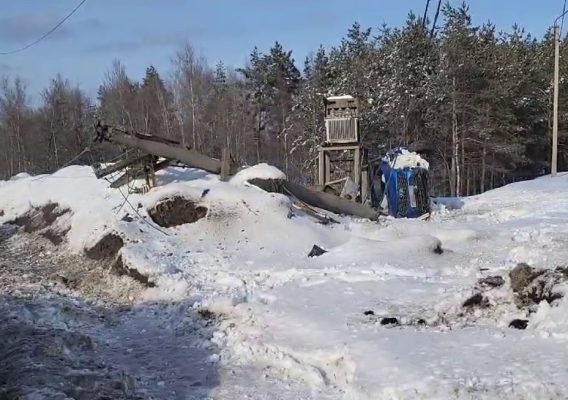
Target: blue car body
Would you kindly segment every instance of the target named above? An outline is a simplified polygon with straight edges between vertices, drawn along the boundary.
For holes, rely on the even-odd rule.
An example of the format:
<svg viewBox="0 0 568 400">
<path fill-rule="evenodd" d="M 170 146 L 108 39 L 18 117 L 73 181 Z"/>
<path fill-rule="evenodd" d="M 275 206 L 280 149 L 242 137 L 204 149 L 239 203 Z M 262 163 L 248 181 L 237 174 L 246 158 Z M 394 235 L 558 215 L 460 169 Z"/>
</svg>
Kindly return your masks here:
<svg viewBox="0 0 568 400">
<path fill-rule="evenodd" d="M 421 216 L 430 212 L 430 208 L 428 192 L 428 170 L 422 167 L 392 168 L 395 159 L 401 150 L 397 149 L 388 153 L 386 157 L 372 167 L 371 196 L 372 207 L 381 208 L 386 200 L 389 215 L 398 218 L 416 218 Z"/>
</svg>

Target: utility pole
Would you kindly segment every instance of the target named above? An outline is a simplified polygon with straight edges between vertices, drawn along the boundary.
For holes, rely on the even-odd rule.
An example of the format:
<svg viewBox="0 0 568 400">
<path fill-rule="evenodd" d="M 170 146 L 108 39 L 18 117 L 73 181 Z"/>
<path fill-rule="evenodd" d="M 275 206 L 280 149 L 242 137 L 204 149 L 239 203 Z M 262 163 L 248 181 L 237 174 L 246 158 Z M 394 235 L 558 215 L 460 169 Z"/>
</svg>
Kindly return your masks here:
<svg viewBox="0 0 568 400">
<path fill-rule="evenodd" d="M 557 175 L 557 158 L 558 136 L 558 103 L 559 93 L 558 95 L 559 87 L 559 52 L 560 36 L 558 24 L 554 23 L 554 45 L 555 49 L 554 68 L 554 77 L 553 116 L 552 148 L 551 163 L 551 176 L 554 177 Z"/>
<path fill-rule="evenodd" d="M 554 177 L 557 175 L 557 159 L 558 137 L 558 114 L 559 82 L 559 61 L 560 53 L 559 49 L 560 43 L 560 31 L 558 21 L 568 13 L 568 10 L 563 10 L 563 13 L 555 19 L 553 26 L 554 40 L 554 49 L 555 53 L 554 58 L 554 75 L 553 84 L 554 88 L 553 103 L 553 121 L 552 144 L 551 167 L 551 176 Z"/>
</svg>

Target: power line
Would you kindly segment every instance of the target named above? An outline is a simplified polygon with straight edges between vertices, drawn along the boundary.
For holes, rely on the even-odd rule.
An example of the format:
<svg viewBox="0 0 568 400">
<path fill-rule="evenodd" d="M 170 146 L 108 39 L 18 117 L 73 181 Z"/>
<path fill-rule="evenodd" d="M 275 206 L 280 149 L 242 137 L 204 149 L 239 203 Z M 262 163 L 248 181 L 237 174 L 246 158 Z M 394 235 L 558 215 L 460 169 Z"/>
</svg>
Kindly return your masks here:
<svg viewBox="0 0 568 400">
<path fill-rule="evenodd" d="M 564 0 L 563 10 L 562 15 L 561 25 L 559 35 L 559 40 L 562 36 L 562 33 L 564 21 L 564 19 L 566 11 L 567 0 Z"/>
<path fill-rule="evenodd" d="M 433 38 L 435 32 L 437 20 L 438 20 L 442 0 L 439 0 L 438 3 L 434 19 L 432 27 L 430 34 L 430 38 Z"/>
<path fill-rule="evenodd" d="M 62 166 L 58 168 L 58 170 L 66 167 L 70 165 L 82 156 L 82 155 L 91 150 L 90 147 L 87 146 L 78 154 L 69 161 Z M 39 176 L 31 180 L 41 180 L 48 177 L 51 177 L 51 175 L 47 174 Z"/>
<path fill-rule="evenodd" d="M 167 236 L 171 236 L 168 233 L 147 221 L 138 211 L 132 204 L 128 199 L 128 196 L 125 196 L 119 186 L 118 190 L 124 199 L 127 205 L 128 204 L 135 214 L 139 217 L 141 221 L 145 223 L 152 228 L 163 234 Z"/>
<path fill-rule="evenodd" d="M 0 55 L 9 55 L 17 53 L 24 51 L 33 46 L 37 44 L 43 40 L 55 31 L 69 19 L 87 0 L 82 0 L 73 10 L 58 23 L 51 29 L 43 35 L 34 41 L 18 49 L 10 51 L 4 52 L 0 52 Z"/>
<path fill-rule="evenodd" d="M 426 26 L 426 20 L 428 12 L 429 4 L 430 4 L 430 0 L 427 0 L 425 9 L 422 21 L 423 28 L 427 27 Z"/>
</svg>

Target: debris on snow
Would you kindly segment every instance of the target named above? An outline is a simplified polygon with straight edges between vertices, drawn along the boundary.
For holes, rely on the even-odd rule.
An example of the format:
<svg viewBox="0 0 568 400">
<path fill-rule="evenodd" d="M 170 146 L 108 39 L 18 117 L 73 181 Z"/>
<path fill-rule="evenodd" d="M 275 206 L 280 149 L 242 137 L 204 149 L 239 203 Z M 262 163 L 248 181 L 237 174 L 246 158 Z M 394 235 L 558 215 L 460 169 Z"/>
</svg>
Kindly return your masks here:
<svg viewBox="0 0 568 400">
<path fill-rule="evenodd" d="M 546 301 L 550 303 L 563 297 L 563 293 L 556 288 L 557 285 L 568 280 L 568 275 L 565 268 L 559 267 L 555 269 L 537 270 L 524 263 L 519 263 L 509 274 L 511 281 L 511 287 L 515 295 L 516 302 L 519 307 L 523 307 L 538 304 L 542 301 Z"/>
<path fill-rule="evenodd" d="M 312 258 L 313 257 L 318 257 L 326 253 L 327 253 L 327 251 L 320 247 L 314 244 L 311 250 L 308 255 L 308 257 Z"/>
<path fill-rule="evenodd" d="M 525 319 L 514 319 L 514 320 L 510 322 L 509 327 L 512 328 L 523 330 L 527 328 L 528 327 L 528 323 L 529 321 Z"/>
<path fill-rule="evenodd" d="M 534 279 L 538 274 L 534 268 L 525 263 L 519 263 L 514 269 L 510 271 L 509 275 L 511 282 L 511 289 L 516 293 L 521 293 Z"/>
<path fill-rule="evenodd" d="M 444 253 L 441 243 L 438 244 L 438 245 L 434 247 L 433 252 L 436 254 L 440 255 Z"/>
<path fill-rule="evenodd" d="M 217 317 L 215 313 L 207 309 L 206 309 L 203 308 L 198 310 L 198 315 L 205 320 L 210 321 L 210 320 L 214 320 Z"/>
<path fill-rule="evenodd" d="M 505 279 L 501 276 L 495 275 L 497 276 L 490 276 L 478 279 L 477 285 L 482 288 L 493 288 L 500 287 L 505 284 Z"/>
<path fill-rule="evenodd" d="M 380 324 L 383 325 L 389 325 L 393 326 L 395 325 L 399 325 L 399 321 L 397 318 L 393 317 L 384 317 L 380 320 Z"/>
<path fill-rule="evenodd" d="M 487 298 L 486 298 L 480 293 L 476 293 L 465 301 L 462 306 L 462 307 L 467 308 L 472 308 L 476 307 L 481 308 L 485 308 L 489 307 L 490 304 Z"/>
<path fill-rule="evenodd" d="M 121 221 L 130 222 L 134 221 L 134 218 L 128 213 L 126 213 L 121 219 Z"/>
</svg>

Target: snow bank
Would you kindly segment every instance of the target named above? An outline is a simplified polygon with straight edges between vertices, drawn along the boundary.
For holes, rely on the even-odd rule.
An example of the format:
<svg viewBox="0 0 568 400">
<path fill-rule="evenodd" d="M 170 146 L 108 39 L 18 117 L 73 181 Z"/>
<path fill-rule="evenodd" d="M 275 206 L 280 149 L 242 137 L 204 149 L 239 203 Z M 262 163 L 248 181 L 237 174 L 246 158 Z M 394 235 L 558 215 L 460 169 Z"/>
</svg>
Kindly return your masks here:
<svg viewBox="0 0 568 400">
<path fill-rule="evenodd" d="M 436 197 L 431 199 L 432 209 L 437 211 L 456 210 L 463 208 L 464 203 L 462 199 L 458 197 Z"/>
<path fill-rule="evenodd" d="M 0 206 L 4 211 L 4 216 L 0 218 L 0 223 L 10 221 L 23 214 L 35 207 L 40 207 L 48 203 L 56 203 L 63 208 L 69 208 L 73 214 L 70 223 L 69 245 L 73 250 L 78 252 L 91 245 L 107 231 L 114 228 L 117 223 L 117 219 L 113 212 L 113 207 L 120 205 L 120 193 L 110 195 L 107 182 L 103 180 L 97 180 L 91 168 L 83 166 L 72 166 L 60 170 L 53 174 L 32 177 L 25 174 L 20 174 L 18 179 L 8 181 L 0 186 Z"/>
<path fill-rule="evenodd" d="M 230 182 L 238 185 L 243 184 L 250 180 L 254 179 L 277 180 L 286 180 L 286 175 L 276 167 L 269 165 L 265 163 L 261 163 L 244 169 L 240 171 L 235 175 L 231 178 Z"/>
<path fill-rule="evenodd" d="M 463 199 L 463 211 L 469 214 L 479 215 L 482 219 L 500 223 L 510 223 L 513 228 L 528 223 L 532 230 L 532 225 L 537 219 L 541 221 L 544 216 L 561 221 L 567 216 L 565 212 L 568 208 L 568 200 L 565 195 L 568 191 L 568 173 L 560 173 L 555 179 L 548 175 L 532 180 L 513 183 L 481 194 Z"/>
<path fill-rule="evenodd" d="M 175 183 L 155 188 L 140 200 L 146 209 L 152 207 L 163 199 L 180 196 L 208 209 L 206 217 L 192 224 L 181 225 L 167 230 L 175 231 L 179 239 L 185 241 L 185 246 L 218 252 L 220 248 L 225 252 L 245 260 L 256 260 L 272 258 L 277 254 L 304 258 L 313 245 L 334 246 L 345 241 L 346 236 L 332 227 L 324 226 L 307 217 L 294 214 L 289 198 L 280 194 L 266 192 L 250 186 L 242 186 L 241 183 L 254 177 L 262 177 L 266 179 L 279 179 L 284 176 L 280 171 L 272 167 L 261 165 L 251 171 L 246 170 L 229 183 L 214 181 L 197 180 L 185 183 Z"/>
<path fill-rule="evenodd" d="M 241 171 L 231 183 L 221 182 L 216 176 L 189 169 L 171 167 L 157 173 L 157 181 L 164 183 L 145 194 L 128 193 L 127 188 L 111 189 L 107 181 L 97 179 L 90 167 L 74 166 L 65 168 L 51 175 L 27 177 L 12 181 L 5 181 L 0 187 L 0 208 L 4 212 L 0 224 L 15 219 L 35 207 L 40 207 L 48 203 L 55 203 L 70 210 L 68 244 L 70 250 L 79 253 L 96 243 L 106 232 L 113 231 L 124 238 L 125 245 L 121 250 L 124 261 L 146 275 L 174 279 L 181 266 L 190 266 L 196 258 L 209 263 L 211 258 L 238 259 L 244 262 L 257 263 L 261 260 L 272 259 L 278 254 L 283 263 L 288 256 L 303 260 L 314 244 L 330 248 L 346 241 L 348 237 L 342 232 L 320 224 L 314 220 L 292 210 L 291 203 L 286 196 L 262 191 L 242 184 L 252 178 L 285 179 L 285 174 L 265 163 Z M 161 200 L 172 196 L 181 196 L 208 208 L 206 217 L 196 222 L 171 228 L 159 228 L 154 225 L 147 211 Z M 133 219 L 132 223 L 122 219 L 127 213 Z"/>
<path fill-rule="evenodd" d="M 22 172 L 20 173 L 19 173 L 10 178 L 10 181 L 14 181 L 22 179 L 25 179 L 31 177 L 28 173 Z"/>
<path fill-rule="evenodd" d="M 475 197 L 461 199 L 455 211 L 448 211 L 454 200 L 439 200 L 448 210 L 433 213 L 431 221 L 382 219 L 378 223 L 337 216 L 342 224 L 322 225 L 292 208 L 289 198 L 243 184 L 252 178 L 285 179 L 284 173 L 263 163 L 242 171 L 228 183 L 201 171 L 171 167 L 156 174 L 161 185 L 146 194 L 131 194 L 128 198 L 136 212 L 125 202 L 120 192 L 109 188 L 106 181 L 96 179 L 89 167 L 68 167 L 53 175 L 1 182 L 0 207 L 5 213 L 0 223 L 8 221 L 32 208 L 52 201 L 71 209 L 69 245 L 73 250 L 112 229 L 125 239 L 121 254 L 127 264 L 150 276 L 157 286 L 146 291 L 145 300 L 176 299 L 219 316 L 219 325 L 211 324 L 216 333 L 204 345 L 219 349 L 218 367 L 227 379 L 220 382 L 214 398 L 271 398 L 275 392 L 284 400 L 303 398 L 343 399 L 402 398 L 504 398 L 541 398 L 560 399 L 568 397 L 568 370 L 556 367 L 568 363 L 568 324 L 566 299 L 550 305 L 542 303 L 532 315 L 514 305 L 507 274 L 516 262 L 529 261 L 539 268 L 555 268 L 568 260 L 568 174 L 510 185 Z M 196 222 L 157 230 L 145 211 L 165 198 L 179 195 L 207 207 L 207 215 Z M 466 311 L 461 304 L 474 293 L 478 278 L 499 275 L 507 282 L 488 296 L 490 308 Z M 414 154 L 404 153 L 396 166 L 426 166 Z M 512 318 L 528 318 L 530 326 L 524 331 L 507 328 Z M 319 257 L 306 257 L 314 243 L 329 251 Z M 380 324 L 383 317 L 396 318 L 401 324 L 391 327 Z M 126 212 L 134 219 L 130 222 L 121 221 Z"/>
</svg>

